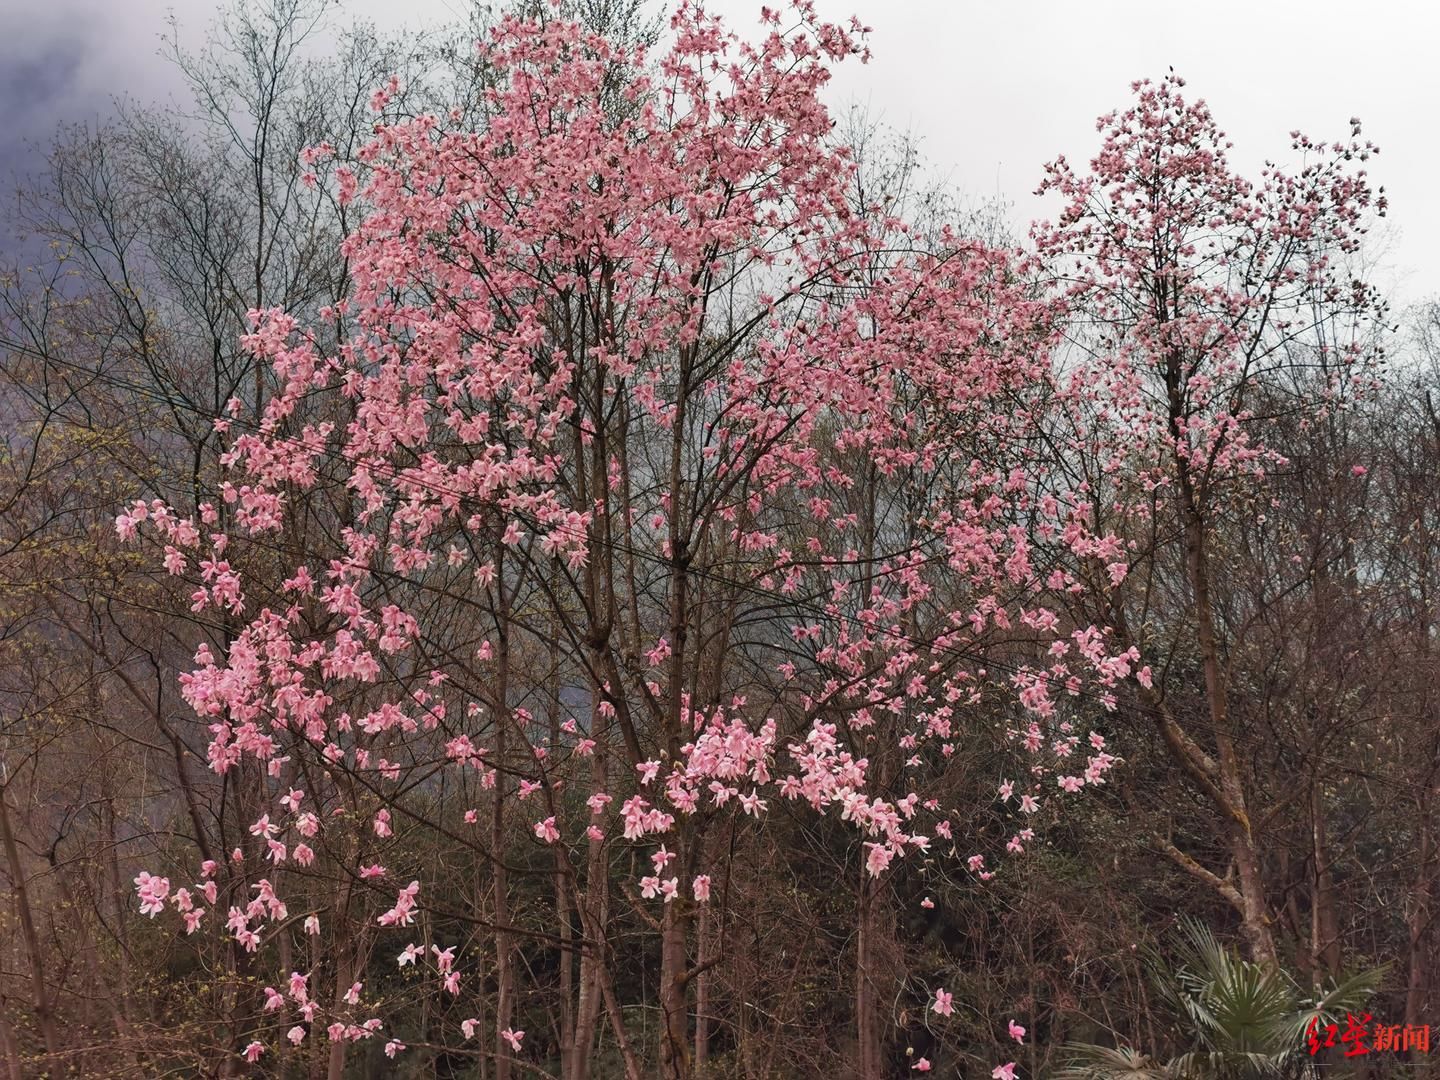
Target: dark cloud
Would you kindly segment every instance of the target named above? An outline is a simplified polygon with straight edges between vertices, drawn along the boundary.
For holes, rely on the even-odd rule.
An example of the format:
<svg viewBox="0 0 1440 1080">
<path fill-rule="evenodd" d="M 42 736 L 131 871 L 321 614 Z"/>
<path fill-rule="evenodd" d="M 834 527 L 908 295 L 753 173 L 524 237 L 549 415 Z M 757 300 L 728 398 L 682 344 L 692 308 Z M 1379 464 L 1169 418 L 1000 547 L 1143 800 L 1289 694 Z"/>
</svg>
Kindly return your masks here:
<svg viewBox="0 0 1440 1080">
<path fill-rule="evenodd" d="M 161 35 L 165 31 L 166 5 L 160 0 L 53 0 L 47 3 L 22 4 L 0 0 L 0 116 L 0 178 L 8 184 L 37 169 L 43 160 L 43 151 L 61 127 L 79 123 L 95 124 L 112 115 L 115 98 L 125 96 L 142 101 L 165 99 L 179 86 L 175 71 L 157 56 Z M 213 9 L 209 0 L 179 6 L 179 16 L 207 22 Z"/>
<path fill-rule="evenodd" d="M 0 99 L 5 101 L 9 116 L 23 124 L 30 117 L 45 113 L 52 103 L 63 98 L 74 83 L 85 53 L 84 42 L 71 40 L 46 43 L 39 51 L 26 55 L 4 57 L 4 66 L 0 68 Z"/>
</svg>

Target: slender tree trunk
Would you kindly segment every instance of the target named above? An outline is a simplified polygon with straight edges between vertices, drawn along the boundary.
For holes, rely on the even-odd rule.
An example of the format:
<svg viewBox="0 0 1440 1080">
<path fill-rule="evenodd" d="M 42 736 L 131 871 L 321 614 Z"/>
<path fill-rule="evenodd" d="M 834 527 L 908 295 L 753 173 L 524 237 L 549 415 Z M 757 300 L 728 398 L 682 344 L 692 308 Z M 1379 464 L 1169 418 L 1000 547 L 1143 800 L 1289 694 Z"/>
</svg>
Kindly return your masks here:
<svg viewBox="0 0 1440 1080">
<path fill-rule="evenodd" d="M 508 876 L 503 863 L 503 794 L 499 789 L 504 782 L 498 778 L 492 827 L 492 849 L 495 853 L 494 870 L 492 879 L 494 920 L 496 924 L 495 936 L 497 985 L 495 1022 L 496 1080 L 510 1080 L 510 1050 L 500 1033 L 512 1027 L 514 977 L 511 936 L 507 930 L 510 919 L 508 904 Z M 504 737 L 499 739 L 498 749 L 503 751 Z"/>
<path fill-rule="evenodd" d="M 44 978 L 44 961 L 40 951 L 26 877 L 12 829 L 8 805 L 8 777 L 0 781 L 0 843 L 3 847 L 31 972 L 32 995 L 37 1021 L 47 1053 L 52 1060 L 51 1067 L 57 1069 L 60 1044 L 59 1034 Z"/>
<path fill-rule="evenodd" d="M 591 842 L 592 851 L 587 865 L 587 887 L 584 902 L 590 910 L 582 914 L 582 930 L 588 940 L 581 952 L 573 1054 L 564 1080 L 589 1080 L 600 1012 L 603 1001 L 600 977 L 603 943 L 594 939 L 593 932 L 598 929 L 602 934 L 606 917 L 605 882 L 600 879 L 604 872 L 599 855 L 600 842 Z"/>
<path fill-rule="evenodd" d="M 1228 686 L 1217 635 L 1207 545 L 1205 512 L 1188 457 L 1177 454 L 1177 502 L 1184 533 L 1187 574 L 1195 607 L 1195 624 L 1211 730 L 1215 738 L 1217 766 L 1215 780 L 1232 858 L 1237 872 L 1242 928 L 1253 960 L 1273 969 L 1279 965 L 1267 909 L 1264 881 L 1248 809 L 1241 764 L 1235 750 L 1229 710 Z M 1177 445 L 1187 439 L 1180 381 L 1183 358 L 1172 353 L 1166 366 L 1170 432 Z"/>
<path fill-rule="evenodd" d="M 694 1064 L 697 1075 L 702 1074 L 708 1060 L 709 1044 L 710 974 L 708 967 L 710 959 L 709 927 L 710 919 L 709 904 L 701 905 L 697 930 L 697 964 L 702 970 L 696 981 L 695 1032 Z"/>
<path fill-rule="evenodd" d="M 568 1080 L 574 1071 L 575 1039 L 574 954 L 569 885 L 567 878 L 567 857 L 557 846 L 553 854 L 553 883 L 560 944 L 559 955 L 559 1006 L 560 1076 Z M 561 674 L 557 665 L 551 675 L 550 712 L 549 721 L 550 753 L 558 759 L 561 752 Z M 552 625 L 552 637 L 559 639 L 562 629 L 557 618 Z"/>
<path fill-rule="evenodd" d="M 1314 885 L 1312 897 L 1312 964 L 1315 981 L 1319 981 L 1323 975 L 1335 975 L 1339 972 L 1342 960 L 1332 874 L 1327 839 L 1325 810 L 1321 785 L 1318 778 L 1312 783 L 1311 804 L 1314 868 Z"/>
<path fill-rule="evenodd" d="M 874 913 L 877 886 L 862 864 L 858 897 L 855 990 L 859 1080 L 881 1080 L 881 1053 L 878 1009 L 875 994 L 874 950 L 876 933 Z"/>
<path fill-rule="evenodd" d="M 500 1033 L 512 1027 L 514 976 L 508 900 L 508 876 L 505 864 L 506 751 L 510 718 L 508 714 L 509 629 L 506 623 L 507 613 L 502 610 L 498 617 L 498 677 L 494 705 L 496 733 L 495 756 L 497 771 L 494 792 L 491 835 L 493 906 L 495 933 L 497 985 L 495 1022 L 496 1080 L 510 1080 L 510 1049 Z M 501 559 L 497 557 L 497 590 L 503 597 L 505 589 Z"/>
<path fill-rule="evenodd" d="M 577 1010 L 571 1071 L 565 1075 L 565 1080 L 589 1080 L 600 1012 L 604 999 L 602 988 L 608 921 L 608 869 L 604 858 L 603 841 L 591 839 L 588 843 L 584 891 L 578 898 L 577 908 L 586 944 L 581 953 Z M 591 761 L 591 791 L 602 792 L 608 790 L 609 724 L 598 708 L 601 690 L 597 680 L 592 678 L 590 685 L 591 735 L 596 744 Z M 592 651 L 592 670 L 600 670 L 598 647 Z"/>
<path fill-rule="evenodd" d="M 1434 839 L 1428 816 L 1428 797 L 1424 797 L 1420 810 L 1418 863 L 1407 920 L 1407 979 L 1404 1021 L 1408 1026 L 1424 1023 L 1429 987 L 1428 941 L 1433 899 L 1433 871 L 1431 865 L 1434 854 Z"/>
<path fill-rule="evenodd" d="M 682 761 L 681 744 L 686 734 L 682 705 L 686 695 L 690 601 L 689 565 L 693 556 L 683 518 L 684 486 L 683 458 L 688 380 L 694 351 L 689 346 L 681 350 L 680 376 L 672 438 L 669 483 L 672 506 L 669 518 L 670 566 L 669 682 L 664 717 L 665 752 L 673 763 Z M 687 958 L 688 918 L 681 916 L 679 903 L 666 904 L 662 919 L 660 1004 L 662 1020 L 660 1059 L 663 1075 L 669 1080 L 685 1080 L 690 1074 L 690 1051 Z M 677 822 L 675 833 L 676 857 L 680 867 L 690 866 L 693 837 L 682 822 Z"/>
<path fill-rule="evenodd" d="M 615 1036 L 625 1069 L 626 1080 L 642 1080 L 638 1062 L 626 1034 L 622 1015 L 607 971 L 603 967 L 600 972 L 601 987 L 607 1012 L 611 1021 L 612 1032 Z"/>
<path fill-rule="evenodd" d="M 661 1043 L 661 1067 L 666 1080 L 685 1080 L 690 1074 L 690 1064 L 688 1022 L 689 1014 L 686 971 L 686 936 L 684 924 L 677 911 L 677 903 L 666 905 L 661 932 L 661 966 L 660 1005 L 662 1020 Z"/>
<path fill-rule="evenodd" d="M 19 1049 L 12 1025 L 7 1020 L 8 1002 L 0 998 L 0 1044 L 3 1048 L 7 1065 L 8 1080 L 24 1080 Z"/>
</svg>

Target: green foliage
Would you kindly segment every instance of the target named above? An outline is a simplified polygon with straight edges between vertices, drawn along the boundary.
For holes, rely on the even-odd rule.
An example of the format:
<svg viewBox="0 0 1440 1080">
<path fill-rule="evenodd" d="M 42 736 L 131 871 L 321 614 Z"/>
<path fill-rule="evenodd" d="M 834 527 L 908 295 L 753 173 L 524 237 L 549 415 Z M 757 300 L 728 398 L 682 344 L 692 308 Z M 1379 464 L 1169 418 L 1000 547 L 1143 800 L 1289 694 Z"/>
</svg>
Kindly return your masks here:
<svg viewBox="0 0 1440 1080">
<path fill-rule="evenodd" d="M 1155 987 L 1171 1015 L 1175 1040 L 1185 1049 L 1168 1059 L 1126 1047 L 1114 1048 L 1078 1042 L 1067 1047 L 1070 1059 L 1056 1075 L 1061 1080 L 1258 1080 L 1262 1078 L 1299 1078 L 1315 1074 L 1316 1066 L 1304 1049 L 1305 1033 L 1312 1020 L 1321 1025 L 1343 1019 L 1347 1012 L 1358 1012 L 1381 984 L 1386 968 L 1372 968 L 1351 974 L 1307 994 L 1286 972 L 1242 959 L 1236 951 L 1220 943 L 1203 923 L 1186 918 L 1171 963 L 1155 949 L 1146 953 Z"/>
</svg>

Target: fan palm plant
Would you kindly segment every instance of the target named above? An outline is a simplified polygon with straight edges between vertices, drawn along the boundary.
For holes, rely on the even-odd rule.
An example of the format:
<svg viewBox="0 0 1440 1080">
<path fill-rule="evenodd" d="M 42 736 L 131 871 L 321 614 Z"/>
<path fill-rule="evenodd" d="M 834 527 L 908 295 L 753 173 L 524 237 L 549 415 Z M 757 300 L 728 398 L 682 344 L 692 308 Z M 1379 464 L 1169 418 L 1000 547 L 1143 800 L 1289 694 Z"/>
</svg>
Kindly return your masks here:
<svg viewBox="0 0 1440 1080">
<path fill-rule="evenodd" d="M 1169 1058 L 1146 1054 L 1127 1047 L 1113 1048 L 1091 1044 L 1068 1044 L 1069 1057 L 1056 1080 L 1292 1080 L 1317 1075 L 1313 1058 L 1303 1050 L 1308 1025 L 1340 1022 L 1347 1013 L 1359 1013 L 1384 976 L 1384 967 L 1364 970 L 1307 993 L 1285 972 L 1247 961 L 1217 941 L 1206 926 L 1189 919 L 1185 921 L 1174 967 L 1153 951 L 1150 956 L 1151 976 L 1173 1019 L 1182 1052 Z"/>
</svg>

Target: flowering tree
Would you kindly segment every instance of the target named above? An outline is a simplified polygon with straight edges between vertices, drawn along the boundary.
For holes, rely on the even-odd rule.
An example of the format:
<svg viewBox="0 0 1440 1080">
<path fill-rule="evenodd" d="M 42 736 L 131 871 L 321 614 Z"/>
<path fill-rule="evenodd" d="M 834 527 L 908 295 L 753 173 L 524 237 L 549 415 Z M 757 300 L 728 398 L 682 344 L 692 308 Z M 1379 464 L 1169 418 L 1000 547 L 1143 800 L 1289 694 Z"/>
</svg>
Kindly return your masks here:
<svg viewBox="0 0 1440 1080">
<path fill-rule="evenodd" d="M 1102 145 L 1087 174 L 1077 174 L 1063 158 L 1050 165 L 1040 191 L 1059 193 L 1064 205 L 1058 222 L 1037 226 L 1033 239 L 1064 287 L 1074 317 L 1069 376 L 1063 391 L 1069 420 L 1059 433 L 1072 477 L 1067 538 L 1092 537 L 1083 576 L 1122 646 L 1135 646 L 1176 675 L 1175 687 L 1153 682 L 1146 667 L 1140 693 L 1175 761 L 1215 809 L 1234 873 L 1216 873 L 1164 837 L 1159 844 L 1182 868 L 1218 891 L 1238 912 L 1254 958 L 1274 965 L 1276 958 L 1239 726 L 1232 711 L 1227 656 L 1252 612 L 1231 609 L 1228 621 L 1217 612 L 1213 544 L 1221 522 L 1263 509 L 1263 480 L 1288 463 L 1266 438 L 1281 423 L 1304 428 L 1347 406 L 1373 386 L 1379 354 L 1372 332 L 1383 309 L 1372 288 L 1348 274 L 1346 258 L 1357 250 L 1368 212 L 1386 208 L 1358 166 L 1376 152 L 1352 119 L 1351 141 L 1324 145 L 1293 132 L 1293 146 L 1306 160 L 1293 175 L 1267 164 L 1256 184 L 1235 173 L 1226 156 L 1230 145 L 1203 102 L 1185 100 L 1182 80 L 1172 74 L 1160 83 L 1137 82 L 1133 106 L 1101 118 Z M 1204 720 L 1186 722 L 1176 701 L 1187 668 L 1203 683 Z M 1177 611 L 1178 636 L 1157 633 L 1161 610 Z M 1297 565 L 1271 589 L 1280 596 L 1309 571 Z"/>
<path fill-rule="evenodd" d="M 691 1074 L 692 990 L 724 955 L 734 836 L 789 800 L 853 827 L 855 880 L 878 880 L 938 838 L 977 881 L 995 872 L 929 780 L 969 737 L 966 709 L 1008 683 L 1023 715 L 1010 732 L 1028 767 L 999 792 L 1023 819 L 1044 801 L 1101 781 L 1112 762 L 1098 733 L 1086 745 L 1057 699 L 1128 677 L 1138 655 L 1094 626 L 1063 623 L 1050 597 L 1083 589 L 1080 579 L 1035 563 L 1028 530 L 1064 526 L 1028 429 L 1046 403 L 1054 320 L 1026 263 L 942 229 L 922 242 L 876 205 L 851 199 L 854 164 L 817 97 L 833 63 L 863 53 L 860 27 L 823 23 L 801 2 L 789 29 L 770 11 L 763 40 L 745 44 L 688 3 L 671 20 L 671 49 L 657 62 L 561 19 L 505 20 L 480 48 L 493 77 L 479 131 L 458 111 L 381 123 L 353 166 L 322 145 L 304 155 L 365 217 L 344 245 L 354 287 L 324 318 L 351 328 L 336 346 L 281 311 L 256 311 L 246 346 L 279 380 L 257 425 L 232 412 L 223 498 L 187 511 L 139 502 L 118 521 L 123 536 L 142 525 L 164 545 L 167 569 L 195 578 L 194 605 L 226 627 L 182 680 L 186 702 L 211 724 L 210 766 L 253 792 L 254 818 L 227 858 L 207 860 L 188 887 L 147 871 L 136 882 L 146 913 L 175 909 L 191 932 L 222 928 L 270 979 L 236 1045 L 252 1063 L 271 1051 L 325 1058 L 338 1077 L 348 1044 L 378 1037 L 392 1057 L 408 1049 L 385 1015 L 418 989 L 436 1005 L 410 1049 L 491 1055 L 500 1078 L 537 1051 L 520 1024 L 520 947 L 540 941 L 562 952 L 557 1050 L 565 1077 L 586 1078 L 602 1019 L 630 1077 L 648 1069 L 614 992 L 615 924 L 621 910 L 657 944 L 660 1075 Z M 882 1039 L 862 943 L 856 974 L 861 1074 L 881 1075 Z M 377 948 L 423 979 L 368 988 L 360 977 Z M 530 921 L 511 901 L 540 882 L 551 892 L 546 918 Z M 422 835 L 448 853 L 438 864 L 417 859 Z M 266 552 L 242 575 L 235 551 Z M 950 994 L 938 987 L 932 1011 L 948 1015 Z M 398 82 L 374 95 L 383 111 Z"/>
</svg>

